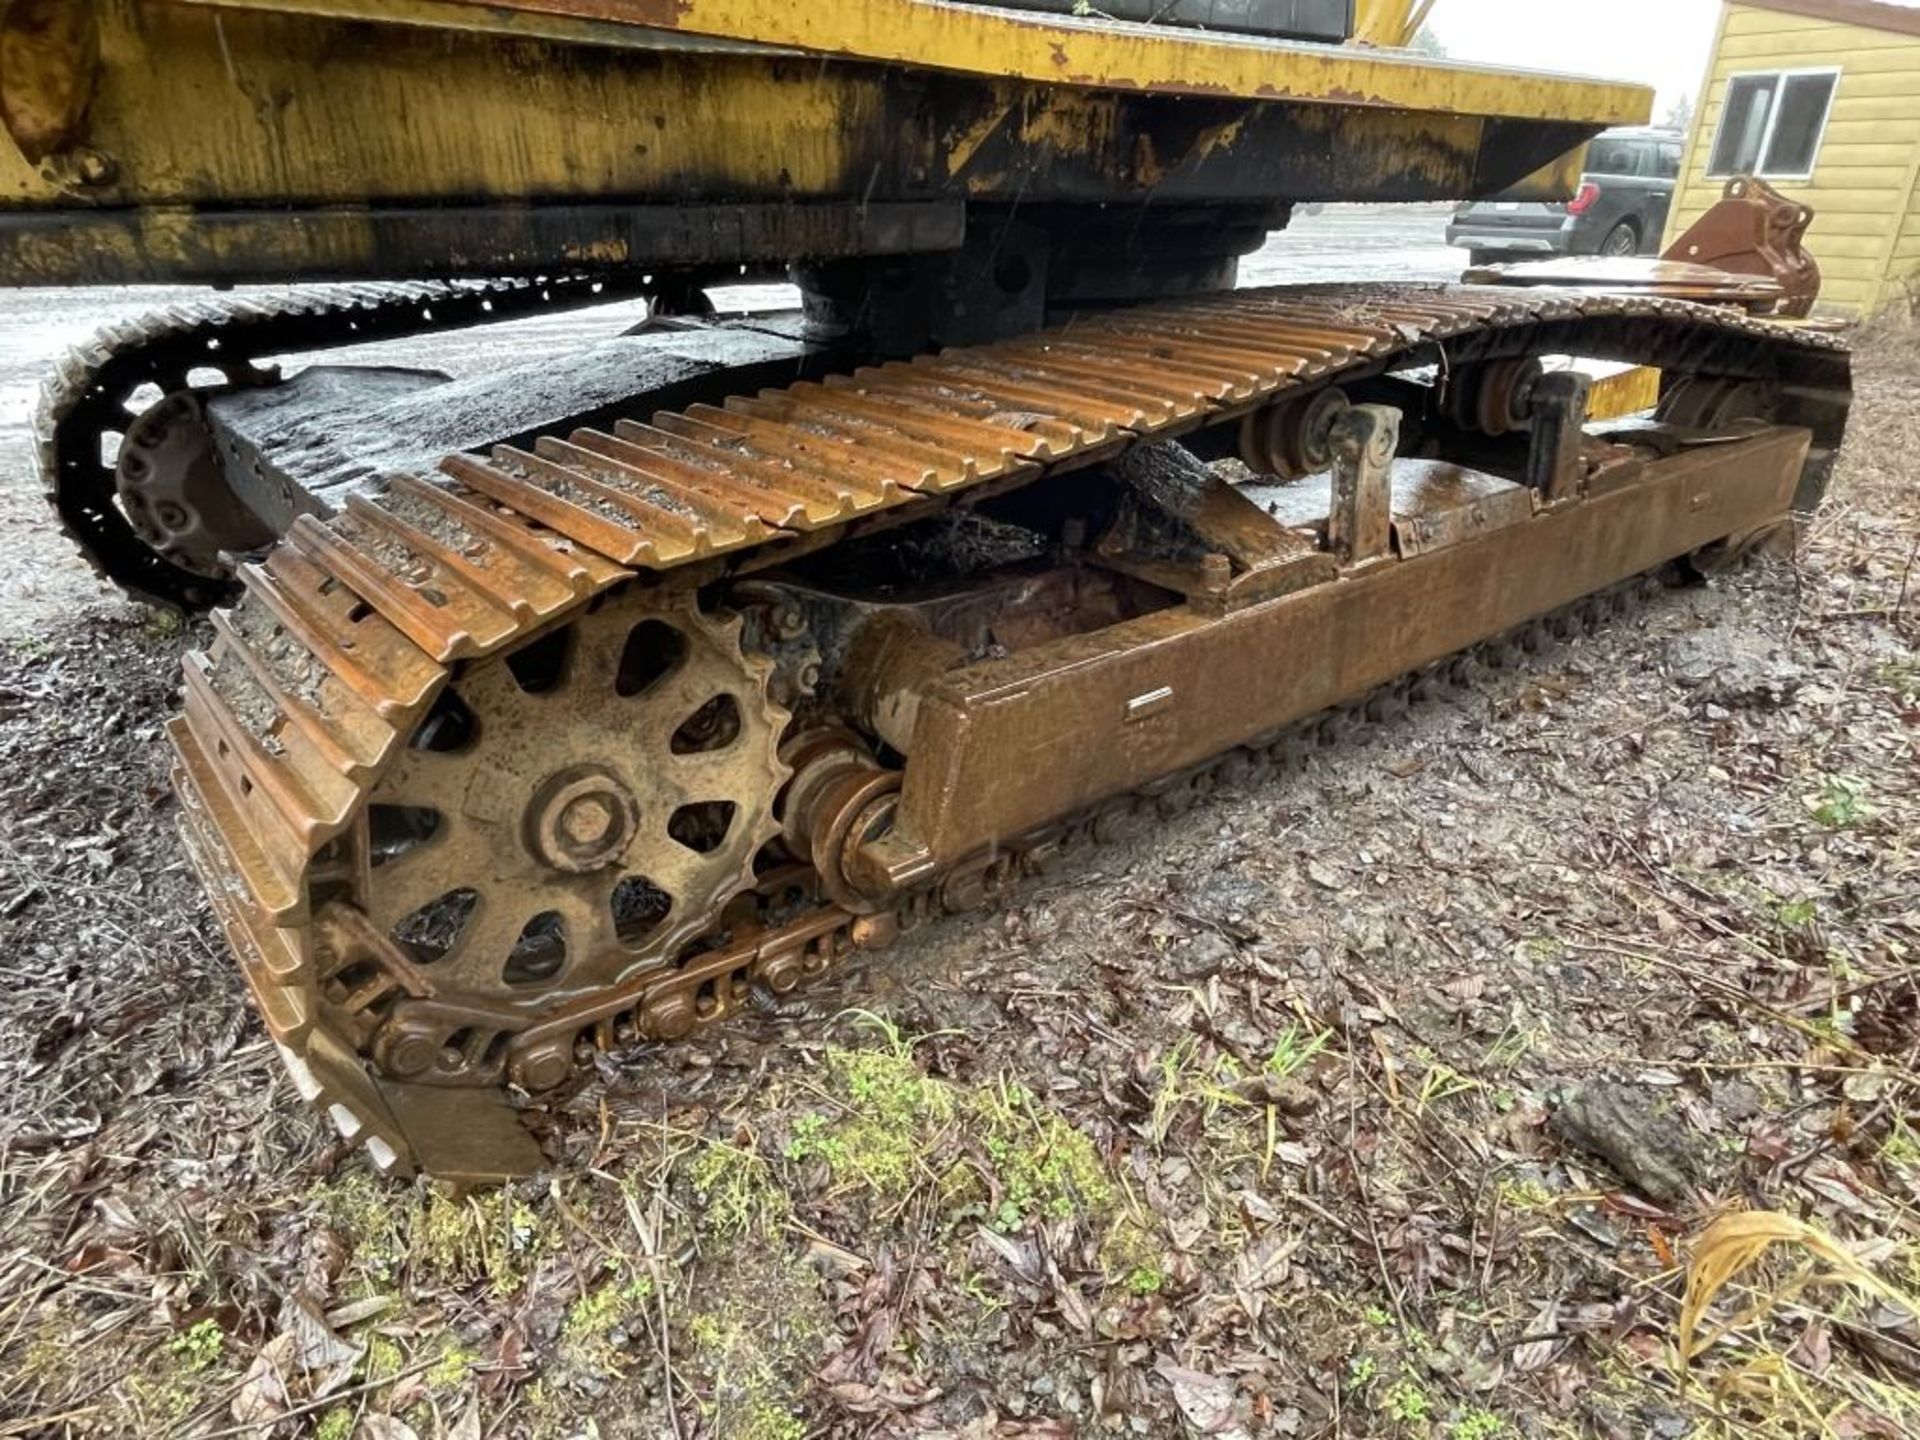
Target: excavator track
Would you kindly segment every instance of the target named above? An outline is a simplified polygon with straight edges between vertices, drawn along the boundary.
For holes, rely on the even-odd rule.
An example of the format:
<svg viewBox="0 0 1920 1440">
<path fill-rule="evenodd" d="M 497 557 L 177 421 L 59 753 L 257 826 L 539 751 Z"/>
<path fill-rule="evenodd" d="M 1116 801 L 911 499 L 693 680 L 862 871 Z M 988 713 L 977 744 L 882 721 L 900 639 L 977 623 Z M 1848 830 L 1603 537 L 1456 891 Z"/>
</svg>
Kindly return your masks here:
<svg viewBox="0 0 1920 1440">
<path fill-rule="evenodd" d="M 296 286 L 257 296 L 234 296 L 175 304 L 106 327 L 64 356 L 44 384 L 33 424 L 43 489 L 64 530 L 100 575 L 138 599 L 193 612 L 235 598 L 234 582 L 181 565 L 150 544 L 117 501 L 116 465 L 105 449 L 121 440 L 135 422 L 134 400 L 149 386 L 168 398 L 223 386 L 269 383 L 274 374 L 258 364 L 265 357 L 401 338 L 631 298 L 647 290 L 641 277 L 580 275 L 547 278 Z"/>
<path fill-rule="evenodd" d="M 1447 368 L 1546 353 L 1658 364 L 1672 377 L 1763 384 L 1813 414 L 1815 476 L 1830 462 L 1844 417 L 1845 349 L 1831 337 L 1674 300 L 1480 287 L 1349 285 L 1238 292 L 1094 315 L 1045 332 L 568 435 L 444 460 L 436 473 L 389 476 L 326 520 L 304 515 L 263 561 L 241 567 L 239 602 L 214 617 L 216 641 L 187 662 L 185 713 L 170 726 L 183 837 L 265 1021 L 301 1091 L 387 1173 L 507 1174 L 540 1163 L 538 1147 L 511 1120 L 501 1087 L 550 1090 L 603 1048 L 681 1036 L 734 1012 L 758 984 L 780 994 L 940 910 L 964 909 L 1083 843 L 1123 838 L 1217 783 L 1268 765 L 1353 713 L 1376 717 L 1471 667 L 1471 659 L 1432 664 L 1324 719 L 1295 724 L 1018 836 L 915 882 L 899 902 L 862 913 L 803 863 L 754 865 L 747 852 L 778 830 L 786 779 L 802 762 L 780 733 L 794 698 L 770 687 L 772 630 L 728 608 L 727 585 L 805 553 L 1115 458 L 1133 447 L 1252 416 L 1330 386 L 1421 366 Z M 679 878 L 647 887 L 665 906 L 628 905 L 654 928 L 554 963 L 542 957 L 537 915 L 489 959 L 446 939 L 437 892 L 520 895 L 535 882 L 500 884 L 502 835 L 549 859 L 553 914 L 569 913 L 586 881 L 568 875 L 661 847 L 662 817 L 720 804 L 745 817 L 710 847 L 710 874 L 675 854 Z M 523 705 L 507 678 L 573 718 L 648 690 L 631 642 L 651 625 L 707 659 L 705 676 L 620 743 L 646 761 L 636 770 L 570 719 L 563 755 L 536 759 L 438 739 L 450 727 L 488 733 L 489 704 Z M 617 618 L 594 672 L 526 673 L 546 636 L 587 635 Z M 1607 591 L 1523 625 L 1526 644 L 1601 620 L 1620 592 Z M 461 766 L 437 780 L 442 826 L 397 824 L 421 794 L 411 776 Z M 702 756 L 701 735 L 725 695 L 735 701 L 727 764 Z M 392 889 L 437 848 L 457 866 L 409 892 Z M 545 740 L 540 712 L 494 726 Z M 526 821 L 507 797 L 530 793 Z"/>
</svg>

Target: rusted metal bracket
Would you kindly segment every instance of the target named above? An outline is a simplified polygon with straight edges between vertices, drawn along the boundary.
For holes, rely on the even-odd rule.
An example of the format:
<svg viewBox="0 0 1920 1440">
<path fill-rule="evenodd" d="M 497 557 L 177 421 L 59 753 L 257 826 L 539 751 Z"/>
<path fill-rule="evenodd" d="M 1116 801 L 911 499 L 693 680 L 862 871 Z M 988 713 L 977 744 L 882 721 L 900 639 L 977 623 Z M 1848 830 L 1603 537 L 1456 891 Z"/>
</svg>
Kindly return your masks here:
<svg viewBox="0 0 1920 1440">
<path fill-rule="evenodd" d="M 1328 525 L 1329 546 L 1342 565 L 1349 568 L 1389 557 L 1391 546 L 1392 520 L 1392 465 L 1399 438 L 1401 412 L 1386 406 L 1362 405 L 1351 407 L 1336 420 L 1332 429 L 1333 467 L 1332 501 Z"/>
<path fill-rule="evenodd" d="M 1578 499 L 1584 474 L 1583 441 L 1592 380 L 1577 371 L 1561 371 L 1542 376 L 1532 389 L 1529 403 L 1531 438 L 1525 478 L 1545 509 Z"/>
</svg>

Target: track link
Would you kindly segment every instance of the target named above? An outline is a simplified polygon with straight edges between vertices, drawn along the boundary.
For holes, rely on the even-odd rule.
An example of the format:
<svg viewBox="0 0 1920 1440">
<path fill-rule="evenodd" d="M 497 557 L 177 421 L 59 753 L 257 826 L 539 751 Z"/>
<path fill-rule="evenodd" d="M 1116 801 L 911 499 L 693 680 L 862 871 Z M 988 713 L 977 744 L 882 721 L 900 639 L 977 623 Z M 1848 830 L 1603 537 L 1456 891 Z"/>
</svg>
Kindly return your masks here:
<svg viewBox="0 0 1920 1440">
<path fill-rule="evenodd" d="M 326 521 L 304 516 L 263 562 L 242 567 L 239 604 L 215 616 L 216 642 L 188 660 L 185 713 L 170 726 L 183 836 L 265 1020 L 302 1091 L 385 1171 L 405 1174 L 415 1161 L 407 1091 L 368 1068 L 382 1023 L 431 991 L 431 979 L 400 963 L 362 964 L 379 947 L 354 904 L 369 796 L 458 666 L 511 650 L 622 586 L 708 584 L 853 535 L 1013 488 L 1338 382 L 1422 363 L 1445 366 L 1513 355 L 1571 353 L 1657 364 L 1677 373 L 1760 380 L 1804 398 L 1819 453 L 1837 448 L 1844 419 L 1845 349 L 1834 339 L 1677 301 L 1489 288 L 1354 285 L 1242 292 L 1112 313 L 1013 341 L 857 371 L 853 375 L 542 440 L 531 449 L 447 457 L 436 474 L 394 476 Z M 895 913 L 857 917 L 821 900 L 775 910 L 592 995 L 470 1020 L 462 1042 L 529 1089 L 550 1086 L 597 1048 L 677 1035 L 733 1012 L 757 981 L 780 993 L 937 910 L 977 905 L 1007 880 L 1087 840 L 1116 840 L 1218 780 L 1271 763 L 1294 739 L 1294 729 L 1062 823 L 934 879 Z M 1588 602 L 1547 623 L 1565 628 L 1596 618 L 1604 602 Z M 1390 709 L 1415 692 L 1412 679 L 1365 703 Z"/>
<path fill-rule="evenodd" d="M 256 364 L 262 357 L 393 339 L 631 298 L 645 291 L 639 277 L 574 275 L 549 278 L 290 287 L 266 296 L 230 297 L 176 304 L 104 328 L 63 357 L 43 386 L 33 425 L 42 486 L 62 528 L 101 576 L 140 600 L 193 612 L 236 598 L 237 589 L 172 563 L 138 535 L 116 503 L 115 466 L 103 459 L 103 442 L 124 434 L 134 418 L 128 404 L 148 384 L 169 395 L 189 390 L 195 372 L 217 371 L 223 384 L 252 384 L 271 377 Z"/>
</svg>

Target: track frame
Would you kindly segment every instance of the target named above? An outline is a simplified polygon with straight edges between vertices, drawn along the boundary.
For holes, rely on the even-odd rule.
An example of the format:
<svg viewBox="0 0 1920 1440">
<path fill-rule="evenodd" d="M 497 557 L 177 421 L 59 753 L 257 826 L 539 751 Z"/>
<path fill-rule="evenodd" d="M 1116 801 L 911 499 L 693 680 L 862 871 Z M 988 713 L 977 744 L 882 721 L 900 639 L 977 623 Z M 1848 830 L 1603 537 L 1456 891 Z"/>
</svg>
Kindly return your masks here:
<svg viewBox="0 0 1920 1440">
<path fill-rule="evenodd" d="M 758 985 L 781 992 L 936 909 L 968 908 L 1076 835 L 1109 834 L 1146 814 L 1132 795 L 1162 796 L 1266 743 L 1273 727 L 1664 561 L 1775 526 L 1818 490 L 1844 431 L 1848 360 L 1834 338 L 1675 301 L 1465 287 L 1326 286 L 1219 296 L 1088 317 L 1054 331 L 573 434 L 388 479 L 327 521 L 303 516 L 284 543 L 244 573 L 242 602 L 215 617 L 216 645 L 189 662 L 186 714 L 171 727 L 184 835 L 264 1017 L 299 1084 L 381 1168 L 486 1179 L 541 1163 L 490 1077 L 536 1089 L 560 1082 L 596 1049 L 678 1037 L 736 1011 Z M 795 863 L 764 875 L 760 916 L 721 920 L 708 943 L 582 997 L 499 1017 L 496 1034 L 480 1034 L 468 1005 L 446 1034 L 504 1063 L 428 1086 L 381 1073 L 379 1035 L 396 1024 L 433 1042 L 433 976 L 383 958 L 353 906 L 368 798 L 455 669 L 527 644 L 618 587 L 672 585 L 741 606 L 800 561 L 832 570 L 836 547 L 933 517 L 1086 481 L 1101 466 L 1171 437 L 1240 432 L 1240 420 L 1338 386 L 1394 388 L 1408 368 L 1508 377 L 1499 362 L 1545 349 L 1655 362 L 1681 382 L 1762 397 L 1774 423 L 1760 429 L 1654 428 L 1573 446 L 1579 389 L 1501 379 L 1503 405 L 1479 410 L 1537 427 L 1510 480 L 1420 487 L 1446 514 L 1379 516 L 1381 454 L 1345 421 L 1319 527 L 1269 526 L 1290 542 L 1263 547 L 1298 572 L 1290 594 L 1242 583 L 1262 561 L 1245 513 L 1204 502 L 1171 517 L 1226 544 L 1167 570 L 1168 602 L 1145 614 L 954 670 L 919 646 L 863 693 L 914 701 L 883 724 L 832 687 L 809 698 L 866 726 L 851 748 L 826 745 L 806 817 L 786 822 Z"/>
</svg>

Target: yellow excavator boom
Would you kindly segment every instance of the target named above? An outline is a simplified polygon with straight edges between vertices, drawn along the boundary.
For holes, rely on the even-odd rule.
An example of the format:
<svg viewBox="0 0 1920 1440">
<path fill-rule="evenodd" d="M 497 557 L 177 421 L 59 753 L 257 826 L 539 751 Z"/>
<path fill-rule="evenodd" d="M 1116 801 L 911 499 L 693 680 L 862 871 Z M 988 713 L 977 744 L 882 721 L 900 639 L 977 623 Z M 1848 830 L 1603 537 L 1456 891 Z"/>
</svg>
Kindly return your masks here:
<svg viewBox="0 0 1920 1440">
<path fill-rule="evenodd" d="M 1431 14 L 1435 0 L 1359 0 L 1357 7 L 1355 40 L 1374 45 L 1399 48 L 1410 45 Z"/>
</svg>

